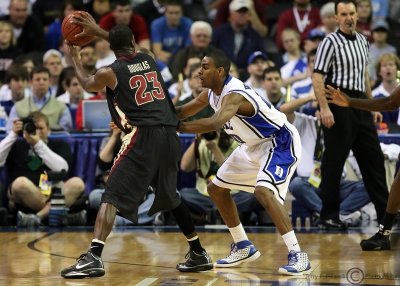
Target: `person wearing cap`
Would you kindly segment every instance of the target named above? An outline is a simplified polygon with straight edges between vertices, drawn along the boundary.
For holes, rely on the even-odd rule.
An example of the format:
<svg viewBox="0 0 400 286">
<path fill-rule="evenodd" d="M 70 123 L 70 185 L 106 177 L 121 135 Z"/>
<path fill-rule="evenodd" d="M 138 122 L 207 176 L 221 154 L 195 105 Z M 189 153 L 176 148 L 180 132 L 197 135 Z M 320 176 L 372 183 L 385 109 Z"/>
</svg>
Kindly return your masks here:
<svg viewBox="0 0 400 286">
<path fill-rule="evenodd" d="M 337 27 L 337 23 L 335 17 L 335 3 L 333 2 L 328 2 L 321 7 L 320 12 L 320 16 L 322 24 L 321 28 L 320 26 L 319 28 L 327 35 L 331 33 L 336 31 Z"/>
<path fill-rule="evenodd" d="M 307 36 L 309 31 L 314 28 L 319 26 L 321 22 L 320 16 L 318 8 L 312 6 L 311 0 L 293 0 L 293 7 L 286 10 L 280 14 L 277 23 L 276 38 L 275 38 L 277 47 L 282 51 L 284 47 L 282 39 L 282 34 L 284 30 L 288 28 L 292 29 L 296 31 L 300 34 L 302 45 Z"/>
<path fill-rule="evenodd" d="M 265 5 L 263 0 L 241 0 L 237 1 L 237 0 L 233 1 L 229 0 L 221 0 L 217 7 L 217 13 L 214 22 L 214 27 L 217 27 L 227 22 L 229 17 L 229 10 L 231 3 L 235 2 L 240 4 L 241 2 L 245 2 L 251 4 L 249 5 L 250 21 L 253 28 L 261 37 L 265 37 L 268 32 L 268 26 L 266 26 Z M 237 4 L 231 4 L 234 5 L 239 5 Z"/>
<path fill-rule="evenodd" d="M 247 72 L 249 73 L 249 77 L 244 83 L 248 86 L 255 90 L 261 97 L 266 97 L 264 88 L 263 83 L 264 82 L 263 77 L 263 72 L 266 68 L 274 65 L 273 61 L 269 61 L 267 55 L 260 51 L 256 51 L 250 55 L 248 61 Z"/>
<path fill-rule="evenodd" d="M 309 33 L 307 38 L 304 43 L 304 50 L 307 55 L 310 51 L 311 51 L 317 48 L 319 44 L 325 37 L 325 33 L 319 28 L 313 28 Z"/>
<path fill-rule="evenodd" d="M 246 0 L 233 0 L 230 5 L 230 22 L 222 25 L 214 29 L 212 44 L 217 48 L 223 51 L 228 57 L 232 61 L 238 66 L 239 73 L 242 78 L 247 68 L 248 58 L 253 52 L 258 50 L 263 51 L 263 40 L 253 28 L 250 19 L 250 12 L 251 2 Z"/>
<path fill-rule="evenodd" d="M 369 59 L 369 66 L 368 64 L 370 78 L 374 84 L 377 79 L 377 70 L 376 68 L 379 57 L 384 54 L 389 53 L 396 55 L 398 50 L 393 46 L 387 43 L 389 28 L 388 23 L 384 20 L 379 20 L 374 22 L 372 26 L 372 34 L 373 42 L 370 46 Z"/>
</svg>

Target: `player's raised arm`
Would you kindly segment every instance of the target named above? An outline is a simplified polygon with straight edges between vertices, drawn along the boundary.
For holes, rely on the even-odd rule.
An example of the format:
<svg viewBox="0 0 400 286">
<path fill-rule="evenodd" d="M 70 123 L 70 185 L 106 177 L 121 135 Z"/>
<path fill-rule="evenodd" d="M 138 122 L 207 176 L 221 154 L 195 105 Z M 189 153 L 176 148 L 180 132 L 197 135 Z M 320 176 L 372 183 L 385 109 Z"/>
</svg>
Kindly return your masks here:
<svg viewBox="0 0 400 286">
<path fill-rule="evenodd" d="M 108 67 L 102 68 L 97 71 L 94 75 L 90 75 L 83 69 L 79 54 L 78 48 L 68 44 L 68 52 L 71 57 L 73 65 L 76 71 L 77 77 L 80 82 L 85 90 L 89 92 L 95 92 L 99 91 L 103 89 L 107 86 L 111 88 L 115 87 L 117 81 L 114 72 Z"/>
<path fill-rule="evenodd" d="M 344 107 L 351 107 L 369 111 L 387 111 L 394 110 L 400 106 L 400 85 L 392 92 L 390 96 L 386 97 L 378 98 L 366 99 L 352 98 L 348 96 L 343 92 L 339 89 L 336 89 L 328 85 L 325 91 L 328 102 Z"/>
<path fill-rule="evenodd" d="M 109 42 L 109 33 L 98 26 L 94 19 L 89 13 L 82 11 L 78 12 L 80 13 L 76 13 L 71 21 L 71 22 L 79 25 L 83 27 L 83 31 L 75 36 L 77 38 L 83 38 L 87 36 L 96 36 L 104 39 Z"/>
<path fill-rule="evenodd" d="M 240 106 L 245 100 L 243 96 L 236 93 L 232 93 L 223 99 L 220 109 L 211 117 L 189 122 L 182 122 L 177 130 L 181 132 L 196 133 L 204 133 L 216 130 L 220 128 L 236 114 Z"/>
</svg>

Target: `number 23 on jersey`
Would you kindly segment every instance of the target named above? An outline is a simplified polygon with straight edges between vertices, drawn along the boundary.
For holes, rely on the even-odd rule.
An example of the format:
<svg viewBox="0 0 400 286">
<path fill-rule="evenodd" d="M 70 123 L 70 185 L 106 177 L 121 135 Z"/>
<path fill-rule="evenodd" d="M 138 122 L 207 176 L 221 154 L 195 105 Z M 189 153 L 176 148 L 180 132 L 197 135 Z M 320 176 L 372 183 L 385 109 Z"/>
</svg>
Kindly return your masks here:
<svg viewBox="0 0 400 286">
<path fill-rule="evenodd" d="M 139 74 L 132 76 L 129 81 L 131 89 L 135 89 L 135 100 L 138 106 L 151 102 L 152 102 L 156 99 L 160 100 L 165 99 L 165 95 L 161 84 L 157 77 L 157 73 L 154 71 L 145 73 L 144 75 Z M 149 84 L 153 84 L 153 89 L 150 91 L 146 91 Z"/>
</svg>

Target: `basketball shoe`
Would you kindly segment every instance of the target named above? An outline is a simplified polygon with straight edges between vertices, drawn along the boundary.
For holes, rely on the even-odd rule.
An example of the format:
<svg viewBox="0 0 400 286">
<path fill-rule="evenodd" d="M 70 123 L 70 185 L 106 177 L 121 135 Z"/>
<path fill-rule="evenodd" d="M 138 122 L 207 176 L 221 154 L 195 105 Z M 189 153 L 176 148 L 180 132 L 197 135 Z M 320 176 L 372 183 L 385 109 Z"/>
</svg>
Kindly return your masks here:
<svg viewBox="0 0 400 286">
<path fill-rule="evenodd" d="M 88 253 L 83 254 L 78 258 L 77 263 L 69 267 L 62 270 L 60 275 L 65 278 L 75 278 L 98 277 L 102 277 L 105 273 L 104 266 L 101 257 L 98 257 L 91 253 L 91 251 L 86 252 Z"/>
<path fill-rule="evenodd" d="M 231 250 L 229 255 L 225 258 L 216 261 L 214 264 L 215 267 L 234 267 L 245 262 L 250 262 L 256 260 L 261 254 L 249 240 L 245 240 L 237 243 L 238 244 L 232 243 L 231 246 Z"/>
<path fill-rule="evenodd" d="M 185 258 L 187 259 L 185 262 L 177 264 L 176 269 L 182 272 L 196 272 L 209 270 L 213 268 L 212 260 L 205 250 L 204 250 L 200 253 L 195 252 L 194 250 L 190 249 L 188 253 L 186 254 Z"/>
<path fill-rule="evenodd" d="M 390 250 L 391 248 L 389 236 L 390 235 L 383 235 L 382 233 L 378 232 L 373 236 L 368 239 L 364 240 L 363 239 L 360 243 L 362 250 L 367 251 L 371 251 Z"/>
<path fill-rule="evenodd" d="M 304 252 L 296 252 L 292 250 L 292 251 L 289 252 L 288 257 L 288 264 L 280 267 L 279 269 L 279 273 L 281 274 L 290 275 L 298 275 L 309 274 L 311 271 L 311 267 L 310 262 L 308 258 L 308 255 Z"/>
</svg>

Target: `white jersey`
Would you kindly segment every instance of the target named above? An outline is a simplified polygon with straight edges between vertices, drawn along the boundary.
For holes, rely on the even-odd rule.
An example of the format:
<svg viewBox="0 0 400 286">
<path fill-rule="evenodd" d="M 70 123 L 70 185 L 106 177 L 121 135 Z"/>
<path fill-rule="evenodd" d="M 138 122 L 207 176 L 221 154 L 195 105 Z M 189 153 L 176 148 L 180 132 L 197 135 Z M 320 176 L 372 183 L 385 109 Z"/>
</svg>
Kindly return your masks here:
<svg viewBox="0 0 400 286">
<path fill-rule="evenodd" d="M 237 142 L 251 146 L 273 138 L 276 136 L 276 132 L 281 130 L 284 125 L 290 125 L 285 115 L 276 109 L 267 101 L 256 93 L 255 91 L 238 79 L 230 76 L 226 80 L 221 95 L 217 95 L 209 89 L 208 96 L 209 104 L 215 111 L 219 110 L 224 97 L 228 96 L 232 93 L 238 93 L 245 97 L 253 106 L 256 114 L 250 117 L 236 114 L 227 122 L 224 125 L 225 132 L 233 137 Z"/>
</svg>

